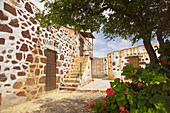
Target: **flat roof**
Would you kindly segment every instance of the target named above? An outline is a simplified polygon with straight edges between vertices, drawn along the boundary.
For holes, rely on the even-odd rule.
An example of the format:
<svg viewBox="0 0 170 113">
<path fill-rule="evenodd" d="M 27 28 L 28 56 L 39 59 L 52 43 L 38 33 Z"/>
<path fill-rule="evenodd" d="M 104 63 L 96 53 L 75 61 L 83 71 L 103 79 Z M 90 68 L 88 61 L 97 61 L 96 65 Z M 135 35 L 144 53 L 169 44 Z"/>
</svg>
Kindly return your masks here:
<svg viewBox="0 0 170 113">
<path fill-rule="evenodd" d="M 80 32 L 81 35 L 87 38 L 90 38 L 95 39 L 95 38 L 92 33 L 88 32 Z"/>
</svg>

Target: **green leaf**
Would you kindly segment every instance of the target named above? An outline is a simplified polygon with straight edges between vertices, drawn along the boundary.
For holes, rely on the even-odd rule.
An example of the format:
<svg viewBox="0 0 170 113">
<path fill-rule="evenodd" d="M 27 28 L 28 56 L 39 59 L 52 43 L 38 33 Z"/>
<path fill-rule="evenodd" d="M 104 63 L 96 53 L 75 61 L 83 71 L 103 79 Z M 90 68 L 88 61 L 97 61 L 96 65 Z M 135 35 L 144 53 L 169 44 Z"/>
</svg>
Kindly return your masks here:
<svg viewBox="0 0 170 113">
<path fill-rule="evenodd" d="M 116 109 L 117 105 L 113 103 L 111 104 L 111 108 L 112 110 Z"/>
</svg>

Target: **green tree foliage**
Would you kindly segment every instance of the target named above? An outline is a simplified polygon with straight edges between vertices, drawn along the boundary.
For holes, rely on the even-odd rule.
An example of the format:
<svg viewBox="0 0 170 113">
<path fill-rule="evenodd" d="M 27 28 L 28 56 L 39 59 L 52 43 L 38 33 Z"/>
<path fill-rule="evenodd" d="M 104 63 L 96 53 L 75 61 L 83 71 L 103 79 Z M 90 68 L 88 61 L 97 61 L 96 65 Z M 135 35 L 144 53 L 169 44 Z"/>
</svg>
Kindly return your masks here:
<svg viewBox="0 0 170 113">
<path fill-rule="evenodd" d="M 159 42 L 162 46 L 164 43 L 164 39 L 169 36 L 170 24 L 169 19 L 170 21 L 170 4 L 169 0 L 55 0 L 53 2 L 42 0 L 42 2 L 45 1 L 45 10 L 41 13 L 37 14 L 37 18 L 40 19 L 41 26 L 54 26 L 58 28 L 61 26 L 73 27 L 79 31 L 82 30 L 86 31 L 90 30 L 91 32 L 103 30 L 105 37 L 111 40 L 116 37 L 120 37 L 124 39 L 130 39 L 134 43 L 142 39 L 149 56 L 152 63 L 157 63 L 157 58 L 152 46 L 151 45 L 151 40 L 157 36 Z"/>
</svg>

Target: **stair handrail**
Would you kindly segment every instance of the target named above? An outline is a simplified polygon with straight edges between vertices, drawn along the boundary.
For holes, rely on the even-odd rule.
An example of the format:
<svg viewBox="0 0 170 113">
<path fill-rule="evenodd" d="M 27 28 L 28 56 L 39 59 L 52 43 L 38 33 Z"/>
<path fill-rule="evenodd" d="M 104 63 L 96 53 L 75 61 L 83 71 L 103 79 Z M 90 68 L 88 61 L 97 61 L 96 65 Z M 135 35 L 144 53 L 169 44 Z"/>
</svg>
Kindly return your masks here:
<svg viewBox="0 0 170 113">
<path fill-rule="evenodd" d="M 86 55 L 84 55 L 77 69 L 78 71 L 79 69 L 80 68 L 82 63 L 85 56 Z"/>
<path fill-rule="evenodd" d="M 82 63 L 85 56 L 86 55 L 84 55 L 77 69 L 78 71 L 80 67 L 79 77 L 80 81 L 81 84 L 82 76 L 81 78 L 82 70 Z"/>
</svg>

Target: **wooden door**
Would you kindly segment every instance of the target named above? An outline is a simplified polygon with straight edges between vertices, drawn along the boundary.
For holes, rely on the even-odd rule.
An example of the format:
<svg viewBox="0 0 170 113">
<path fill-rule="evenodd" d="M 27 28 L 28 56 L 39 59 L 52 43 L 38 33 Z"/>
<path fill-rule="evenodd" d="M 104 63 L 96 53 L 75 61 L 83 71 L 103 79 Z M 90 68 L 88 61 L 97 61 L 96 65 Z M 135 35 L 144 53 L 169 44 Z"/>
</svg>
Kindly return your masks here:
<svg viewBox="0 0 170 113">
<path fill-rule="evenodd" d="M 46 68 L 47 66 L 47 70 L 46 73 L 47 71 L 46 76 L 46 91 L 50 91 L 51 90 L 56 89 L 56 52 L 49 50 L 47 50 L 47 55 L 46 53 L 47 57 L 47 64 Z"/>
<path fill-rule="evenodd" d="M 80 38 L 80 56 L 83 56 L 83 49 L 84 47 L 83 40 L 84 39 Z"/>
<path fill-rule="evenodd" d="M 139 67 L 139 57 L 137 56 L 130 56 L 129 59 L 129 64 L 131 64 L 135 67 Z"/>
</svg>

